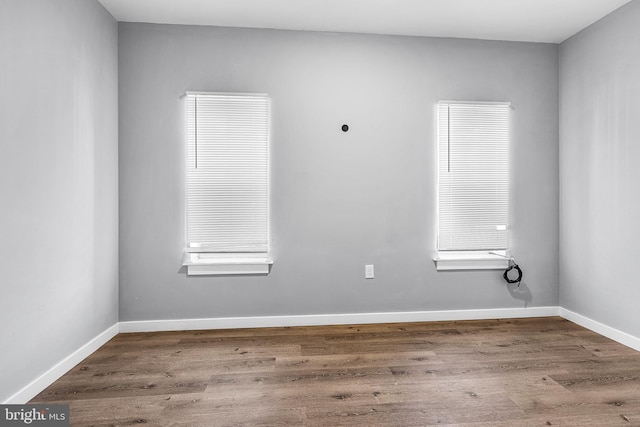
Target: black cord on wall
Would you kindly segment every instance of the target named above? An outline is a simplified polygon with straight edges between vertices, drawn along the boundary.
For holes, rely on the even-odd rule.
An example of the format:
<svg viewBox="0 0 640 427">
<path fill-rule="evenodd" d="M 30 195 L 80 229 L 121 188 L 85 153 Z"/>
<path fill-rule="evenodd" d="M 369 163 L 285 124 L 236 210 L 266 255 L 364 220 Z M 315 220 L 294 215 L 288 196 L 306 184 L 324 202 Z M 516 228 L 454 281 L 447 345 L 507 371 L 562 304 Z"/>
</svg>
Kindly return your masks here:
<svg viewBox="0 0 640 427">
<path fill-rule="evenodd" d="M 517 265 L 513 259 L 509 259 L 509 267 L 504 271 L 503 276 L 504 280 L 508 283 L 510 284 L 517 283 L 519 288 L 523 275 L 521 268 Z M 511 279 L 509 276 L 509 272 L 511 271 L 513 270 L 517 271 L 518 275 L 515 279 Z M 513 265 L 510 264 L 513 262 Z"/>
</svg>

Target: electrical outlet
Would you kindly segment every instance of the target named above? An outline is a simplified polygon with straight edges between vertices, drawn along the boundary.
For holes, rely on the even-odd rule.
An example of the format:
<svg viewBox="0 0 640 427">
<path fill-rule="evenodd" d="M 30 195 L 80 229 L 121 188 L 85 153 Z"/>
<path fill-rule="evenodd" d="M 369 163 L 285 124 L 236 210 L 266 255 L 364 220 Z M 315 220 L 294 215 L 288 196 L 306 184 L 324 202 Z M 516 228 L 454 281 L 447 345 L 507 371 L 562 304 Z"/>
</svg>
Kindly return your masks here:
<svg viewBox="0 0 640 427">
<path fill-rule="evenodd" d="M 365 265 L 365 278 L 368 279 L 373 279 L 374 277 L 374 265 Z"/>
</svg>

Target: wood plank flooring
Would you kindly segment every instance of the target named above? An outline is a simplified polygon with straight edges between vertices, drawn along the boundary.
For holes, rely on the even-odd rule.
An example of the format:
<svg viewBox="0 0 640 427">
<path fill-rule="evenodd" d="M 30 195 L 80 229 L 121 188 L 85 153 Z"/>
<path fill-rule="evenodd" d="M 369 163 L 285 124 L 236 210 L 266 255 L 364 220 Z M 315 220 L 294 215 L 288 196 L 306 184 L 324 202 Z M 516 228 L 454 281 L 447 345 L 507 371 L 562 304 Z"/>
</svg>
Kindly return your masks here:
<svg viewBox="0 0 640 427">
<path fill-rule="evenodd" d="M 125 426 L 141 424 L 168 426 L 555 426 L 640 426 L 640 353 L 587 330 L 559 317 L 530 319 L 415 323 L 120 334 L 36 397 L 31 403 L 70 403 L 72 426 Z"/>
</svg>

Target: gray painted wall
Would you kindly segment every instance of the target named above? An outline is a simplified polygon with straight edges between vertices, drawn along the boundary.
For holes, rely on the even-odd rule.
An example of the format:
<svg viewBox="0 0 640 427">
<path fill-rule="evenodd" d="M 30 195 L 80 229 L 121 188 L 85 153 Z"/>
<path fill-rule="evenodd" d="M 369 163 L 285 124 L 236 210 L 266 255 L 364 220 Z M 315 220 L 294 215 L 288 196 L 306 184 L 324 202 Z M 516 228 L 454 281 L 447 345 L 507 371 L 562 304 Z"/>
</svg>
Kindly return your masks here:
<svg viewBox="0 0 640 427">
<path fill-rule="evenodd" d="M 119 23 L 120 216 L 120 321 L 131 320 L 492 308 L 558 305 L 558 45 L 465 40 Z M 246 92 L 268 92 L 272 100 L 272 251 L 275 264 L 267 277 L 186 277 L 181 265 L 183 245 L 183 106 L 180 96 L 187 90 Z M 508 287 L 501 278 L 502 271 L 437 272 L 431 259 L 435 243 L 435 155 L 434 104 L 439 99 L 511 101 L 515 107 L 513 125 L 513 250 L 526 275 L 520 291 Z M 364 264 L 375 264 L 376 279 L 364 280 Z M 346 135 L 339 128 L 344 122 L 352 128 Z"/>
<path fill-rule="evenodd" d="M 640 235 L 640 193 L 638 187 L 640 179 L 640 64 L 640 3 L 635 0 L 563 43 L 560 48 L 561 113 L 560 188 L 560 306 L 640 338 L 640 317 L 637 304 L 640 299 L 637 275 Z"/>
<path fill-rule="evenodd" d="M 117 113 L 117 23 L 96 1 L 76 0 L 2 0 L 0 19 L 0 194 L 3 198 L 0 213 L 0 344 L 0 403 L 77 349 L 117 322 L 118 287 Z"/>
</svg>

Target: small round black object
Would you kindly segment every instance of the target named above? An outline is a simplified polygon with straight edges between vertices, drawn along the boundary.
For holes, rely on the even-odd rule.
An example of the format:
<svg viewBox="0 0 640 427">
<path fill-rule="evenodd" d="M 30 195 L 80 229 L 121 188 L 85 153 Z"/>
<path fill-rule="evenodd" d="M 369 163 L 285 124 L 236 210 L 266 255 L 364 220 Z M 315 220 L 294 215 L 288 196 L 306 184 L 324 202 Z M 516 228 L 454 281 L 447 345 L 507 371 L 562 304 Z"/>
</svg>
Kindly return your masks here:
<svg viewBox="0 0 640 427">
<path fill-rule="evenodd" d="M 347 124 L 343 124 L 341 128 L 343 132 L 347 132 L 349 130 L 349 126 Z"/>
<path fill-rule="evenodd" d="M 503 276 L 504 280 L 508 283 L 518 283 L 518 287 L 523 277 L 523 273 L 522 271 L 518 265 L 514 263 L 514 264 L 510 266 L 504 271 Z M 515 270 L 518 274 L 516 278 L 514 279 L 513 279 L 509 277 L 509 273 L 511 270 Z"/>
</svg>

